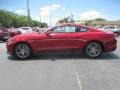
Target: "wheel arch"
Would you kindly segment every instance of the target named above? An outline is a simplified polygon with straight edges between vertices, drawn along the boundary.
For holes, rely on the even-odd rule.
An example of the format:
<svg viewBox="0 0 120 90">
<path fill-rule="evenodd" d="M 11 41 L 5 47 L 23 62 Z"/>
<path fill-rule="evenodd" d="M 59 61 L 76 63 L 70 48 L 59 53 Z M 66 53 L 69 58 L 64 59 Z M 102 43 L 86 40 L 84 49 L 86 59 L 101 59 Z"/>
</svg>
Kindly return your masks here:
<svg viewBox="0 0 120 90">
<path fill-rule="evenodd" d="M 13 48 L 13 53 L 14 55 L 14 50 L 17 45 L 21 43 L 25 43 L 26 44 L 31 48 L 31 52 L 33 53 L 33 49 L 31 45 L 30 44 L 30 43 L 22 41 L 18 42 L 17 42 Z"/>
<path fill-rule="evenodd" d="M 95 40 L 91 40 L 87 42 L 86 42 L 83 48 L 83 53 L 85 49 L 85 47 L 89 44 L 87 43 L 95 42 L 99 43 L 102 47 L 103 51 L 105 51 L 105 48 L 103 43 L 101 42 L 103 41 Z"/>
</svg>

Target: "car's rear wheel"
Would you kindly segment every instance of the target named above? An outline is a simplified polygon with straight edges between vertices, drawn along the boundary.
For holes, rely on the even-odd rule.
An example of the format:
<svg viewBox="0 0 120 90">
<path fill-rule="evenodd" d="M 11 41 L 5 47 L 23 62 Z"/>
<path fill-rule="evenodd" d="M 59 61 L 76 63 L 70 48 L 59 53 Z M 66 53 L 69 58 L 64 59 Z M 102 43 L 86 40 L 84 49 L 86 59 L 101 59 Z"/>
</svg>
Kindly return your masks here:
<svg viewBox="0 0 120 90">
<path fill-rule="evenodd" d="M 25 59 L 30 57 L 32 53 L 31 47 L 27 44 L 25 43 L 18 43 L 15 47 L 14 52 L 15 56 L 21 59 Z"/>
<path fill-rule="evenodd" d="M 84 52 L 86 56 L 92 58 L 96 58 L 100 56 L 103 50 L 103 49 L 102 45 L 98 42 L 89 42 L 86 46 L 84 50 L 86 50 Z"/>
</svg>

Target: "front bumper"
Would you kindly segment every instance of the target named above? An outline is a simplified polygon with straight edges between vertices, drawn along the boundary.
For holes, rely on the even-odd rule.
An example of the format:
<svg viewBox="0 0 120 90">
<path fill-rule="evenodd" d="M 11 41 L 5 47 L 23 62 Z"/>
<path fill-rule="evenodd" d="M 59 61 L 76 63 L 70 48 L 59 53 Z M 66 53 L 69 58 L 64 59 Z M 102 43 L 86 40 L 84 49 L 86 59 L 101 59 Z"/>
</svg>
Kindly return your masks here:
<svg viewBox="0 0 120 90">
<path fill-rule="evenodd" d="M 9 44 L 6 43 L 7 53 L 8 54 L 13 54 L 14 53 L 14 49 L 15 43 Z"/>
<path fill-rule="evenodd" d="M 13 47 L 9 46 L 7 46 L 7 54 L 13 54 Z"/>
</svg>

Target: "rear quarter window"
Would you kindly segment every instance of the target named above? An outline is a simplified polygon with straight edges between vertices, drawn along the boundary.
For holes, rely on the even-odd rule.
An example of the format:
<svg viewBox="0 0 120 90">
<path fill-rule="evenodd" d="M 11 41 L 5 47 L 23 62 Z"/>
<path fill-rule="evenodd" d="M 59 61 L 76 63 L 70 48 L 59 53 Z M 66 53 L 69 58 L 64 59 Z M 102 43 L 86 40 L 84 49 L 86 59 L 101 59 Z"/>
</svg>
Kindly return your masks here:
<svg viewBox="0 0 120 90">
<path fill-rule="evenodd" d="M 76 32 L 87 32 L 88 30 L 88 28 L 82 27 L 76 27 L 75 33 Z"/>
</svg>

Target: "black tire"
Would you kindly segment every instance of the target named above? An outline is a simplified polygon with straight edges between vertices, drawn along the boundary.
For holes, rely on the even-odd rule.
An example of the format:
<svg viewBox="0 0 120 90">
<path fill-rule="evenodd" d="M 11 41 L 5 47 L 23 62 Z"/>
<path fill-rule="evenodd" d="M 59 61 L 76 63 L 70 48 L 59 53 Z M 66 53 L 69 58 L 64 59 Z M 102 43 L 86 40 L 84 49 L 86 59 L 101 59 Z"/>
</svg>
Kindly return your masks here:
<svg viewBox="0 0 120 90">
<path fill-rule="evenodd" d="M 17 58 L 21 59 L 25 59 L 29 58 L 32 54 L 32 50 L 30 46 L 28 44 L 24 43 L 19 43 L 15 46 L 14 50 L 14 54 Z"/>
<path fill-rule="evenodd" d="M 103 50 L 103 49 L 102 45 L 98 42 L 90 42 L 85 46 L 84 51 L 85 56 L 86 56 L 90 58 L 96 58 L 100 56 Z"/>
</svg>

